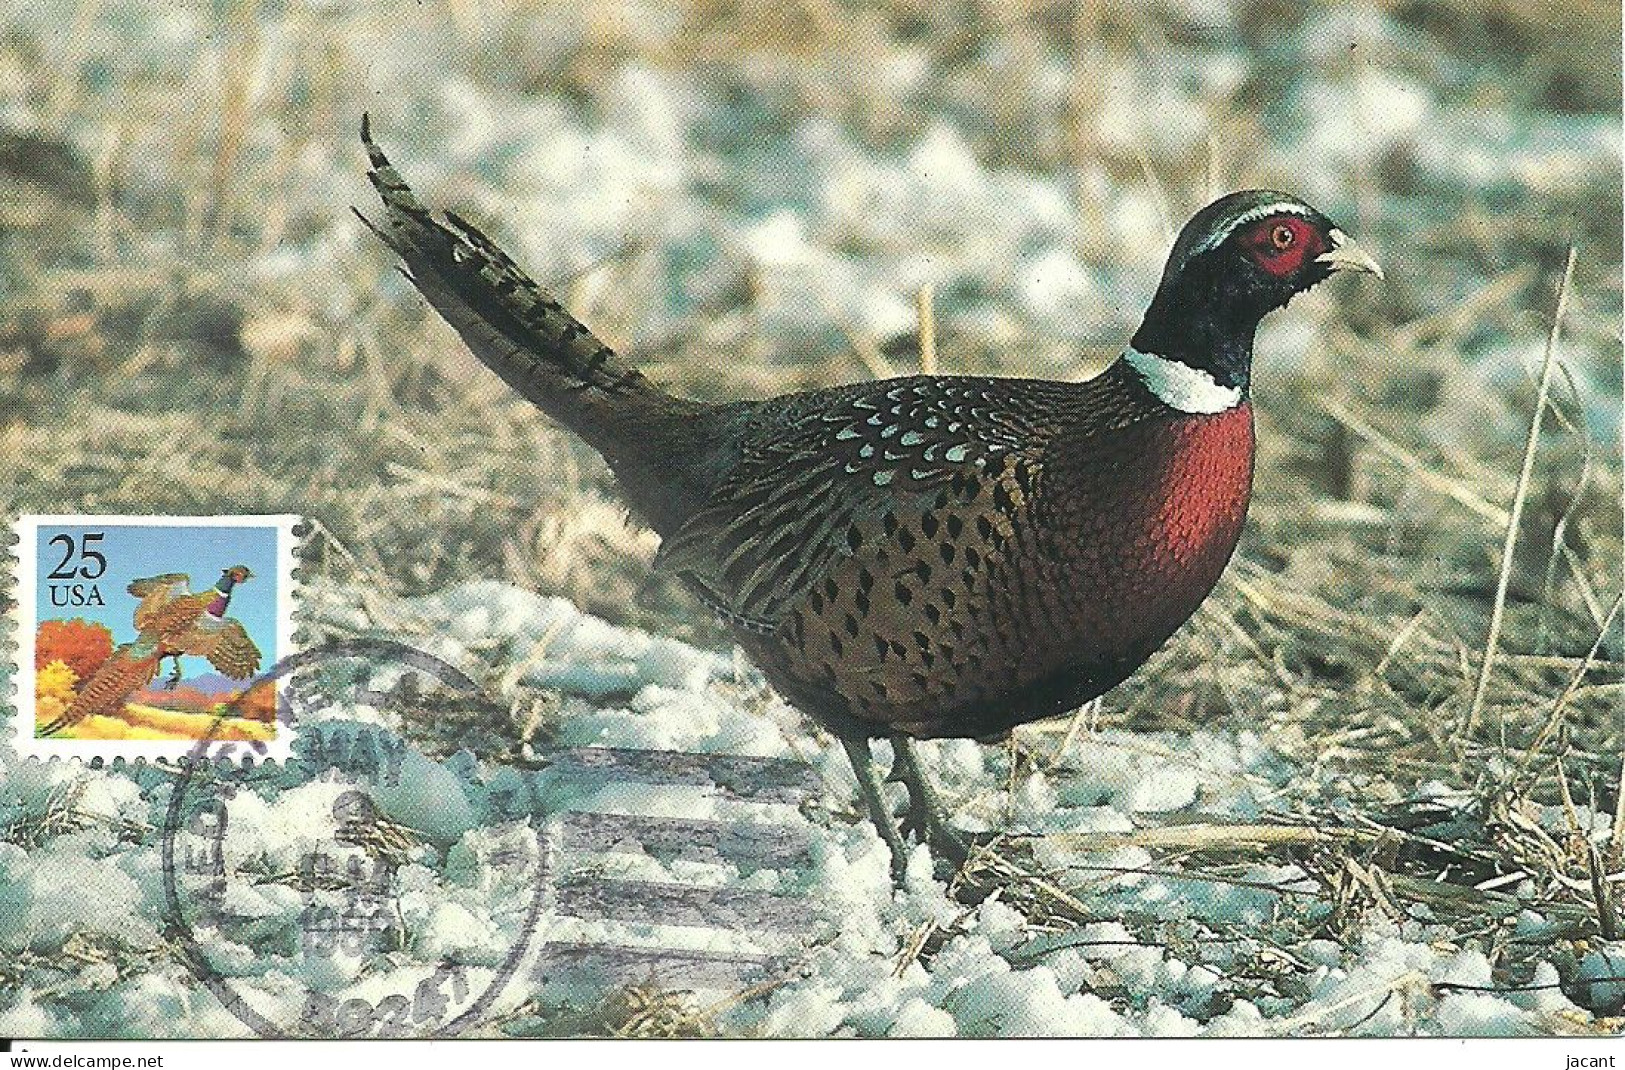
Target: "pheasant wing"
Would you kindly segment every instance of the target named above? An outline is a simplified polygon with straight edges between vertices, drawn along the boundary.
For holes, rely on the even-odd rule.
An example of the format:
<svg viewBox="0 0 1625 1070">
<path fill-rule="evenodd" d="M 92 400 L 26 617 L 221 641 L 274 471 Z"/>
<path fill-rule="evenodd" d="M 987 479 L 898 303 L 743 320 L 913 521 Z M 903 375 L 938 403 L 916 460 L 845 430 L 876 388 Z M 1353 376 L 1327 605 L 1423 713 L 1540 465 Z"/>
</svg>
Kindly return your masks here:
<svg viewBox="0 0 1625 1070">
<path fill-rule="evenodd" d="M 119 711 L 130 694 L 151 681 L 157 672 L 160 662 L 157 645 L 150 642 L 138 641 L 119 647 L 109 656 L 82 687 L 64 712 L 38 732 L 38 736 L 49 736 L 90 716 Z"/>
<path fill-rule="evenodd" d="M 1017 458 L 1025 471 L 1036 472 L 1049 430 L 1025 415 L 1053 411 L 1067 386 L 1034 381 L 920 376 L 820 391 L 764 403 L 738 433 L 739 462 L 702 505 L 663 545 L 659 564 L 684 577 L 726 622 L 754 631 L 771 632 L 841 561 L 857 553 L 866 542 L 889 535 L 890 521 L 929 509 L 932 503 L 974 496 L 979 482 Z"/>
<path fill-rule="evenodd" d="M 198 630 L 199 640 L 189 645 L 187 653 L 205 657 L 221 674 L 234 679 L 248 679 L 257 672 L 261 661 L 261 652 L 238 621 L 226 619 L 217 626 Z"/>
<path fill-rule="evenodd" d="M 180 573 L 171 573 L 134 580 L 127 588 L 129 593 L 141 599 L 134 613 L 134 624 L 138 631 L 145 632 L 152 628 L 161 610 L 176 599 L 190 595 L 189 575 Z"/>
</svg>

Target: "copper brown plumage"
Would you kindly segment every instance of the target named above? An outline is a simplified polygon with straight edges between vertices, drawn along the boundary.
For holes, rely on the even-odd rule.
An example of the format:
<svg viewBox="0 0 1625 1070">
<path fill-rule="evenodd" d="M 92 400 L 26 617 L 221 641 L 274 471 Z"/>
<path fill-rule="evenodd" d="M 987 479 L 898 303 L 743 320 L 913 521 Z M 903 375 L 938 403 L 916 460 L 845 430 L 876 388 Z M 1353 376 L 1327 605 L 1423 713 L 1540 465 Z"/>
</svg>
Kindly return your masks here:
<svg viewBox="0 0 1625 1070">
<path fill-rule="evenodd" d="M 235 585 L 252 577 L 249 568 L 240 565 L 225 569 L 216 585 L 201 593 L 191 593 L 189 576 L 177 572 L 139 579 L 128 584 L 127 593 L 140 599 L 132 615 L 138 638 L 116 649 L 79 689 L 72 702 L 60 716 L 39 730 L 41 736 L 52 735 L 91 716 L 117 712 L 135 690 L 153 681 L 164 659 L 175 661 L 171 685 L 180 679 L 179 657 L 186 655 L 204 657 L 225 676 L 245 680 L 257 673 L 262 655 L 240 622 L 224 616 Z"/>
<path fill-rule="evenodd" d="M 1234 194 L 1202 209 L 1180 233 L 1142 327 L 1121 359 L 1094 379 L 1078 383 L 943 375 L 854 384 L 759 401 L 708 405 L 671 397 L 610 351 L 465 219 L 432 217 L 372 141 L 364 120 L 363 139 L 386 214 L 371 228 L 404 259 L 406 274 L 489 368 L 601 451 L 621 483 L 627 500 L 664 538 L 657 564 L 679 576 L 725 623 L 785 698 L 838 734 L 852 760 L 863 799 L 900 872 L 905 853 L 869 757 L 868 738 L 890 736 L 915 827 L 952 858 L 964 855 L 964 839 L 943 819 L 908 740 L 918 737 L 996 737 L 1015 725 L 1071 709 L 1121 682 L 1183 623 L 1212 589 L 1237 543 L 1252 486 L 1253 426 L 1249 391 L 1252 334 L 1261 316 L 1344 266 L 1377 273 L 1376 265 L 1314 208 L 1271 190 Z"/>
</svg>

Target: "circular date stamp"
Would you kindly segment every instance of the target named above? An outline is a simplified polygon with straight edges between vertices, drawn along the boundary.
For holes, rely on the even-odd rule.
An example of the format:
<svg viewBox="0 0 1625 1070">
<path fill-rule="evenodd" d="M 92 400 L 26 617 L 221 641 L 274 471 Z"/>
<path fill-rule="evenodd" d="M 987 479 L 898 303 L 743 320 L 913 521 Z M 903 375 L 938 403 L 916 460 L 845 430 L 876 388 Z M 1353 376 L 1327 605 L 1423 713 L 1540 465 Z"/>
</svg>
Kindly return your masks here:
<svg viewBox="0 0 1625 1070">
<path fill-rule="evenodd" d="M 300 720 L 300 714 L 341 705 L 387 707 L 397 696 L 496 707 L 471 678 L 432 655 L 390 640 L 356 639 L 328 643 L 286 658 L 264 675 L 279 682 L 277 719 L 294 737 L 294 753 L 280 764 L 261 760 L 253 745 L 201 737 L 181 764 L 162 827 L 162 874 L 166 931 L 196 979 L 253 1033 L 266 1038 L 448 1038 L 484 1025 L 531 948 L 548 896 L 549 843 L 530 805 L 504 807 L 505 818 L 447 843 L 444 829 L 424 832 L 390 815 L 425 768 L 392 733 L 356 720 Z M 369 686 L 381 675 L 394 677 L 397 685 L 383 692 Z"/>
</svg>

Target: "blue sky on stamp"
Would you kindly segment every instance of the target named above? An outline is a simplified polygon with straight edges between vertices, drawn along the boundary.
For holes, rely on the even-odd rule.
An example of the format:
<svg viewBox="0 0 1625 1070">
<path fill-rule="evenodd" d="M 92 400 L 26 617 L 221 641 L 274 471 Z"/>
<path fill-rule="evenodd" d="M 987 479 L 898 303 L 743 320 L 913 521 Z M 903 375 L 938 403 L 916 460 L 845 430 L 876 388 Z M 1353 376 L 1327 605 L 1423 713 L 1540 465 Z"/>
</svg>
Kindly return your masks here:
<svg viewBox="0 0 1625 1070">
<path fill-rule="evenodd" d="M 36 560 L 36 620 L 81 618 L 107 625 L 120 645 L 136 638 L 132 617 L 138 600 L 125 590 L 134 579 L 172 572 L 189 574 L 193 592 L 214 585 L 223 569 L 240 564 L 249 567 L 254 577 L 234 592 L 228 615 L 240 621 L 261 651 L 263 666 L 288 653 L 278 649 L 276 619 L 278 570 L 277 553 L 278 530 L 274 525 L 233 527 L 213 526 L 122 526 L 114 524 L 42 524 L 39 529 Z M 51 544 L 51 538 L 64 533 L 74 538 L 75 554 L 72 567 L 81 565 L 77 553 L 83 534 L 105 532 L 105 539 L 90 545 L 107 558 L 106 574 L 93 581 L 73 581 L 98 586 L 105 606 L 52 605 L 52 586 L 60 588 L 68 581 L 47 578 L 63 559 L 63 544 Z M 203 658 L 183 657 L 183 675 L 189 679 L 213 670 Z"/>
</svg>

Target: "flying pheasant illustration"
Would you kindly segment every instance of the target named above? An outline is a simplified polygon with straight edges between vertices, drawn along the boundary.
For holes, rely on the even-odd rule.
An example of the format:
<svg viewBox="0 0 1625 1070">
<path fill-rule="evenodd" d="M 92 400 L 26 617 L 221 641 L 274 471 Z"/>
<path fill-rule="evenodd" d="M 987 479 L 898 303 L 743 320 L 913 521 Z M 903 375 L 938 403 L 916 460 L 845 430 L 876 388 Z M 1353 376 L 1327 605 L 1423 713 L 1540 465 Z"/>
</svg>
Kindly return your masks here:
<svg viewBox="0 0 1625 1070">
<path fill-rule="evenodd" d="M 225 616 L 235 586 L 252 577 L 249 568 L 239 565 L 223 570 L 220 580 L 208 591 L 192 594 L 188 574 L 172 573 L 137 579 L 126 590 L 141 600 L 132 615 L 138 638 L 117 648 L 89 679 L 63 714 L 40 730 L 39 736 L 50 736 L 92 715 L 120 709 L 130 694 L 153 680 L 165 658 L 173 662 L 173 671 L 164 686 L 173 688 L 181 680 L 181 655 L 203 656 L 221 673 L 234 679 L 248 679 L 258 670 L 262 655 L 240 622 Z"/>
</svg>

